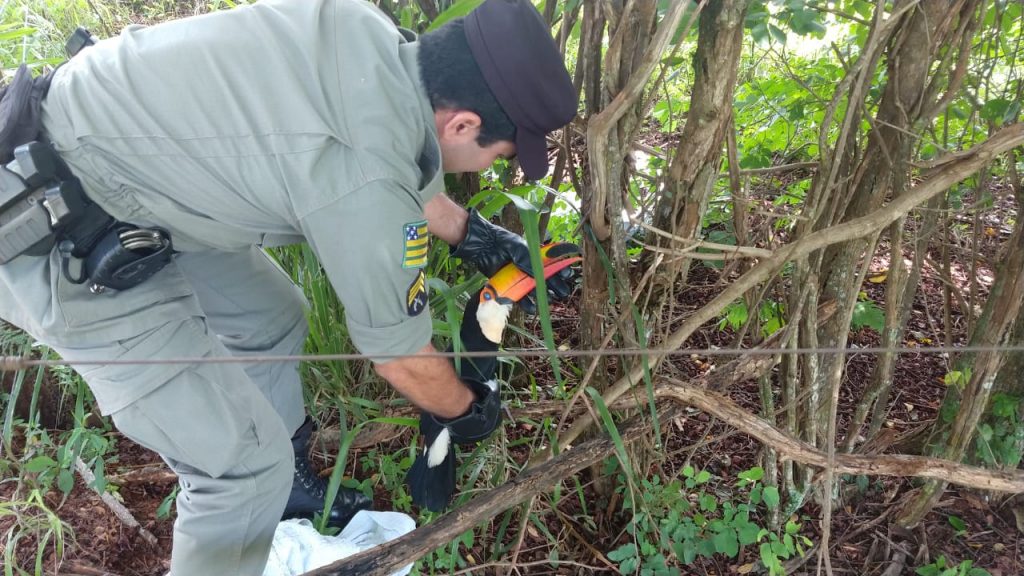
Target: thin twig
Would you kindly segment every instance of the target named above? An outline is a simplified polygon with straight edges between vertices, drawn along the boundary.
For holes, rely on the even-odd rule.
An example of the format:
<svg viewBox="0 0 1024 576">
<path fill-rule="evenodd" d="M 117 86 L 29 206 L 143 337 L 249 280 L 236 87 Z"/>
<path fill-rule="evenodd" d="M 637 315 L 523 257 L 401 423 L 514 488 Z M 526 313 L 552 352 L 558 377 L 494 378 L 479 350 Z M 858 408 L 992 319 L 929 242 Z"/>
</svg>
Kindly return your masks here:
<svg viewBox="0 0 1024 576">
<path fill-rule="evenodd" d="M 158 543 L 157 538 L 140 524 L 126 507 L 118 501 L 109 493 L 104 492 L 99 495 L 104 504 L 108 507 L 120 521 L 130 528 L 135 529 L 145 542 L 155 547 Z M 95 476 L 85 463 L 80 457 L 76 457 L 75 464 L 75 468 L 87 486 L 92 485 L 95 481 Z"/>
</svg>

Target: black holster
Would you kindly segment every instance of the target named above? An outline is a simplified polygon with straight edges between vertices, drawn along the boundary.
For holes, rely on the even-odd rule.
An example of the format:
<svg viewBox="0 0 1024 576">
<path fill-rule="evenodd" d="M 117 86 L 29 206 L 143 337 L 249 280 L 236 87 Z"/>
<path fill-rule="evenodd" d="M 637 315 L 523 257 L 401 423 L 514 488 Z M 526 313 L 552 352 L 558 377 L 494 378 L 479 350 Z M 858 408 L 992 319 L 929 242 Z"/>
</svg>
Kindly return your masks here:
<svg viewBox="0 0 1024 576">
<path fill-rule="evenodd" d="M 91 282 L 91 288 L 97 292 L 107 288 L 122 290 L 133 287 L 153 275 L 170 261 L 173 251 L 169 233 L 159 228 L 142 228 L 117 221 L 86 196 L 80 182 L 42 134 L 40 108 L 48 90 L 52 73 L 33 78 L 25 65 L 21 65 L 10 83 L 0 89 L 0 266 L 22 255 L 47 255 L 57 244 L 62 260 L 62 273 L 71 283 Z M 66 48 L 70 57 L 97 40 L 80 27 L 68 41 Z M 78 273 L 71 272 L 72 259 L 81 260 Z"/>
</svg>

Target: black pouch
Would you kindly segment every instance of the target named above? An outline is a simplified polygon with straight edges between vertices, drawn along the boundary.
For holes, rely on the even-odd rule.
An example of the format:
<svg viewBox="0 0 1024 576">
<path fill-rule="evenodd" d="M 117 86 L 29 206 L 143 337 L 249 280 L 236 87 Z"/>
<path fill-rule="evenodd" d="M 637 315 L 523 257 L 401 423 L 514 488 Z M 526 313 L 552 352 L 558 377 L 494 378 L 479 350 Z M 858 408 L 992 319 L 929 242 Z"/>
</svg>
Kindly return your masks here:
<svg viewBox="0 0 1024 576">
<path fill-rule="evenodd" d="M 41 128 L 40 110 L 42 101 L 48 90 L 52 77 L 52 72 L 33 78 L 27 66 L 23 63 L 17 70 L 11 82 L 0 89 L 0 163 L 6 164 L 14 159 L 13 150 L 23 144 L 39 139 Z"/>
</svg>

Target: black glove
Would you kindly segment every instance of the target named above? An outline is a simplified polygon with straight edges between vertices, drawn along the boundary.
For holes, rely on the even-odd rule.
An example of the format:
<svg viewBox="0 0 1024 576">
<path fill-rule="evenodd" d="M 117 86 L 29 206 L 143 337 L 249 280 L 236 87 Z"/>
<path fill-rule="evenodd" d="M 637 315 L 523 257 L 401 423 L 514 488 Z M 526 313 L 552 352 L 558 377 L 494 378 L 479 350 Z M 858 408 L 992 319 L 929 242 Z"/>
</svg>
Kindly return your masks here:
<svg viewBox="0 0 1024 576">
<path fill-rule="evenodd" d="M 488 221 L 480 215 L 476 209 L 470 209 L 466 236 L 459 245 L 451 249 L 450 255 L 471 261 L 488 279 L 507 263 L 511 262 L 528 274 L 533 274 L 528 245 L 524 238 Z M 567 269 L 546 280 L 548 291 L 555 299 L 564 300 L 571 294 L 572 288 L 571 284 L 572 272 Z M 519 302 L 527 313 L 536 314 L 535 296 L 532 293 Z"/>
<path fill-rule="evenodd" d="M 421 412 L 420 431 L 424 439 L 424 448 L 407 474 L 407 481 L 414 504 L 438 513 L 446 508 L 455 490 L 456 478 L 456 465 L 452 443 L 473 444 L 490 436 L 501 423 L 501 403 L 495 379 L 496 357 L 460 358 L 456 365 L 460 378 L 474 393 L 476 399 L 465 414 L 455 419 L 445 420 L 426 412 Z M 476 317 L 480 296 L 479 292 L 472 295 L 466 306 L 460 330 L 460 337 L 464 350 L 475 352 L 497 352 L 498 346 L 483 335 Z"/>
<path fill-rule="evenodd" d="M 456 478 L 455 453 L 453 443 L 464 444 L 474 444 L 489 437 L 501 423 L 502 415 L 500 399 L 495 379 L 486 383 L 466 380 L 466 384 L 472 388 L 478 399 L 472 403 L 469 411 L 462 416 L 449 420 L 443 419 L 427 412 L 421 412 L 420 431 L 424 439 L 424 447 L 407 474 L 407 481 L 413 503 L 435 512 L 442 512 L 447 506 L 455 490 Z"/>
</svg>

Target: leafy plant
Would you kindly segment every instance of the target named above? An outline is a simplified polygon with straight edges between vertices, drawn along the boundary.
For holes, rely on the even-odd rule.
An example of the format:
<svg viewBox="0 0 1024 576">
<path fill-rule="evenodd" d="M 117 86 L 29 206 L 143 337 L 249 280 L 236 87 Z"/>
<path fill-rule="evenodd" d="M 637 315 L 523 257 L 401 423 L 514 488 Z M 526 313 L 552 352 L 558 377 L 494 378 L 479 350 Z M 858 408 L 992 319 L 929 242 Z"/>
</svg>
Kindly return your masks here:
<svg viewBox="0 0 1024 576">
<path fill-rule="evenodd" d="M 885 321 L 885 316 L 884 311 L 873 301 L 868 299 L 859 301 L 855 304 L 851 321 L 851 328 L 855 330 L 862 328 L 867 327 L 879 332 L 884 331 Z"/>
<path fill-rule="evenodd" d="M 19 575 L 44 574 L 44 561 L 47 549 L 52 548 L 54 565 L 53 572 L 57 573 L 57 567 L 63 557 L 66 539 L 73 541 L 73 534 L 65 522 L 45 504 L 42 491 L 32 488 L 25 499 L 13 499 L 0 502 L 0 520 L 7 520 L 9 524 L 3 536 L 3 558 L 4 576 Z M 34 542 L 34 560 L 31 572 L 18 565 L 19 544 L 23 542 Z"/>
<path fill-rule="evenodd" d="M 731 497 L 706 488 L 713 476 L 708 471 L 697 471 L 688 465 L 681 472 L 682 477 L 663 485 L 658 477 L 641 479 L 636 504 L 627 503 L 634 513 L 626 531 L 634 537 L 631 541 L 609 552 L 608 557 L 619 563 L 619 568 L 624 574 L 639 569 L 642 575 L 665 576 L 680 574 L 679 568 L 670 565 L 664 551 L 670 550 L 682 564 L 691 564 L 699 557 L 711 557 L 717 554 L 736 559 L 746 547 L 757 544 L 761 562 L 771 575 L 784 574 L 781 561 L 802 553 L 812 544 L 809 539 L 799 534 L 801 525 L 791 518 L 780 535 L 758 524 L 757 512 L 760 507 L 777 507 L 780 499 L 778 488 L 762 484 L 764 472 L 759 466 L 740 473 Z"/>
<path fill-rule="evenodd" d="M 179 486 L 175 485 L 171 492 L 162 500 L 156 511 L 155 516 L 158 519 L 168 519 L 171 515 L 171 510 L 175 503 L 178 494 L 180 490 Z"/>
<path fill-rule="evenodd" d="M 918 576 L 992 576 L 986 569 L 973 567 L 973 561 L 969 560 L 965 560 L 957 565 L 948 565 L 944 556 L 939 556 L 933 563 L 922 566 L 916 569 L 915 572 Z"/>
<path fill-rule="evenodd" d="M 1024 422 L 1021 418 L 1020 411 L 1021 400 L 1015 396 L 1003 393 L 997 393 L 993 395 L 987 422 L 980 423 L 975 438 L 975 452 L 977 457 L 988 466 L 1015 470 L 1022 460 L 1021 446 L 1024 446 Z"/>
</svg>

